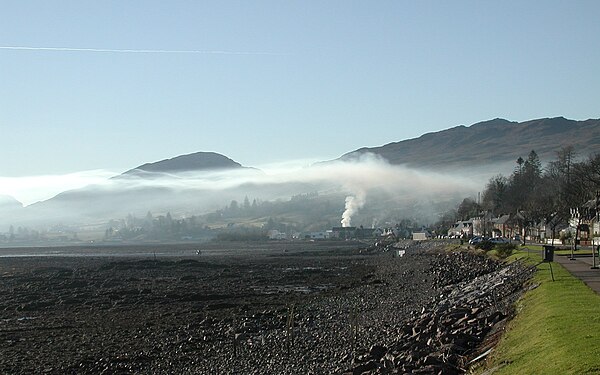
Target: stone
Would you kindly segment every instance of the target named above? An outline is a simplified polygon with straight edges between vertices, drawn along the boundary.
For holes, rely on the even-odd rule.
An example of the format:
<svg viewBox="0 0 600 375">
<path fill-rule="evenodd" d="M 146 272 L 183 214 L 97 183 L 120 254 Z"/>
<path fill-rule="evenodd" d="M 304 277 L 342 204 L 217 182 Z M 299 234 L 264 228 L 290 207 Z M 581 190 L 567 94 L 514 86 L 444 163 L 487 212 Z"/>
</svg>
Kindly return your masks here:
<svg viewBox="0 0 600 375">
<path fill-rule="evenodd" d="M 369 350 L 369 352 L 370 356 L 378 360 L 382 358 L 386 353 L 387 352 L 387 348 L 381 345 L 373 345 Z"/>
</svg>

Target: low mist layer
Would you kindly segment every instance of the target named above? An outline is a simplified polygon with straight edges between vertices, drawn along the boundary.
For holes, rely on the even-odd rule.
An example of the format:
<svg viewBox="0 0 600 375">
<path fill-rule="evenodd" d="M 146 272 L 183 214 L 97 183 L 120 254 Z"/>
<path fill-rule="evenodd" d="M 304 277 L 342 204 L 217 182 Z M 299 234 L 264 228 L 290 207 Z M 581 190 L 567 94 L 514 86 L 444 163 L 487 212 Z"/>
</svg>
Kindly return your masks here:
<svg viewBox="0 0 600 375">
<path fill-rule="evenodd" d="M 331 213 L 338 216 L 338 225 L 351 226 L 356 222 L 353 218 L 362 216 L 361 225 L 383 220 L 394 209 L 399 217 L 404 209 L 408 215 L 416 215 L 408 208 L 418 203 L 420 215 L 433 217 L 437 214 L 435 204 L 474 194 L 482 185 L 481 179 L 474 179 L 417 170 L 390 164 L 380 158 L 367 154 L 354 161 L 340 161 L 309 165 L 301 161 L 263 166 L 259 169 L 244 169 L 206 172 L 188 172 L 172 174 L 160 173 L 145 173 L 143 177 L 107 178 L 110 172 L 98 171 L 60 176 L 47 176 L 6 179 L 3 193 L 20 198 L 54 194 L 56 188 L 62 186 L 80 186 L 87 182 L 87 186 L 63 192 L 50 199 L 11 212 L 2 224 L 9 225 L 14 223 L 44 225 L 55 223 L 86 224 L 121 218 L 129 214 L 141 216 L 150 211 L 154 213 L 169 213 L 180 217 L 210 212 L 228 205 L 233 200 L 242 200 L 246 197 L 263 201 L 285 201 L 298 194 L 315 193 L 338 200 L 341 211 Z M 29 198 L 22 203 L 30 203 L 34 200 Z"/>
</svg>

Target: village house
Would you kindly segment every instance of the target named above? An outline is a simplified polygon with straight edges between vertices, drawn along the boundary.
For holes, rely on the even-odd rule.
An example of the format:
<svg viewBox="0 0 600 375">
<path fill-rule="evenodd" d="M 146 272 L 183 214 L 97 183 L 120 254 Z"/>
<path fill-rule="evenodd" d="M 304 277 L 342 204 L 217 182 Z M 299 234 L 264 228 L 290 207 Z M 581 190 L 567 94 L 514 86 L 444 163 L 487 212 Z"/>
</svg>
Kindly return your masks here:
<svg viewBox="0 0 600 375">
<path fill-rule="evenodd" d="M 571 211 L 571 217 L 569 221 L 570 231 L 577 239 L 579 244 L 585 246 L 591 245 L 595 246 L 600 245 L 600 192 L 597 191 L 595 199 L 590 200 L 580 207 L 572 208 Z"/>
<path fill-rule="evenodd" d="M 351 239 L 356 237 L 356 233 L 357 229 L 356 227 L 335 227 L 333 228 L 332 229 L 331 238 L 342 239 L 346 240 L 347 239 Z"/>
<path fill-rule="evenodd" d="M 394 227 L 390 227 L 388 228 L 384 228 L 380 236 L 383 237 L 389 237 L 396 238 L 396 239 L 400 238 L 400 231 L 398 228 Z"/>
<path fill-rule="evenodd" d="M 558 245 L 563 243 L 561 238 L 565 238 L 565 234 L 569 232 L 569 227 L 568 223 L 560 221 L 556 223 L 553 221 L 548 222 L 544 220 L 537 226 L 541 241 L 545 242 L 548 244 Z"/>
<path fill-rule="evenodd" d="M 486 236 L 511 238 L 516 234 L 520 233 L 519 221 L 516 215 L 510 215 L 506 214 L 495 217 L 488 212 L 478 217 L 474 217 L 467 220 L 462 220 L 455 222 L 448 231 L 448 237 L 454 237 L 469 238 L 475 236 Z"/>
<path fill-rule="evenodd" d="M 448 236 L 452 238 L 458 237 L 462 238 L 473 237 L 473 221 L 471 218 L 470 220 L 458 221 L 452 225 L 452 226 L 448 231 Z"/>
<path fill-rule="evenodd" d="M 493 237 L 504 237 L 509 238 L 512 236 L 512 232 L 513 228 L 509 223 L 511 215 L 505 214 L 491 220 L 492 226 Z"/>
<path fill-rule="evenodd" d="M 412 239 L 418 241 L 427 240 L 432 238 L 432 235 L 428 229 L 422 228 L 421 230 L 415 231 L 412 234 Z"/>
<path fill-rule="evenodd" d="M 320 240 L 329 239 L 331 236 L 331 231 L 321 231 L 317 232 L 310 232 L 307 237 L 312 240 Z"/>
<path fill-rule="evenodd" d="M 279 232 L 278 230 L 272 229 L 274 230 L 269 230 L 267 233 L 268 238 L 271 240 L 283 240 L 288 239 L 288 238 L 287 234 L 283 232 Z"/>
</svg>

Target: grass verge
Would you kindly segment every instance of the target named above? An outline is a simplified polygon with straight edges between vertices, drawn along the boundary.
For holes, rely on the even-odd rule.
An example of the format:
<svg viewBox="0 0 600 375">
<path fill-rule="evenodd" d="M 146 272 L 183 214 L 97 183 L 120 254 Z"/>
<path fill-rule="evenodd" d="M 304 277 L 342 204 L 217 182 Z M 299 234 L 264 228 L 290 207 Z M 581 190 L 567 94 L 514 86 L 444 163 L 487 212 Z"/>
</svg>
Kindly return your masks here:
<svg viewBox="0 0 600 375">
<path fill-rule="evenodd" d="M 587 287 L 582 281 L 572 276 L 568 271 L 555 262 L 553 267 L 555 282 L 552 282 L 548 264 L 540 264 L 533 281 L 538 287 L 526 293 L 517 304 L 517 315 L 508 325 L 505 333 L 493 353 L 487 360 L 484 368 L 474 369 L 475 374 L 600 374 L 600 296 Z M 539 262 L 541 258 L 538 251 L 519 251 L 510 258 L 528 257 L 532 264 Z"/>
</svg>

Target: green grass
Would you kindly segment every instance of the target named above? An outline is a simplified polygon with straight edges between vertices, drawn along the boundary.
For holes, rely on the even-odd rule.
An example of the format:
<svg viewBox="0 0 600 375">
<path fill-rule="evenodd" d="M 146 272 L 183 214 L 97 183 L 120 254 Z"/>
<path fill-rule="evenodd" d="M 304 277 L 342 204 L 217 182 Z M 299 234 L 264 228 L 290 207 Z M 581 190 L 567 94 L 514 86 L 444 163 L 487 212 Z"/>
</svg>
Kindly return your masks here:
<svg viewBox="0 0 600 375">
<path fill-rule="evenodd" d="M 558 264 L 553 263 L 554 276 L 556 281 L 552 282 L 548 264 L 541 264 L 533 280 L 539 286 L 525 294 L 517 304 L 517 315 L 508 325 L 506 332 L 485 365 L 487 369 L 496 369 L 485 374 L 600 374 L 600 296 Z M 531 248 L 527 262 L 535 264 L 541 260 L 539 250 Z M 524 258 L 528 256 L 527 252 L 519 251 L 508 259 Z M 479 368 L 474 372 L 482 374 L 485 369 Z"/>
</svg>

